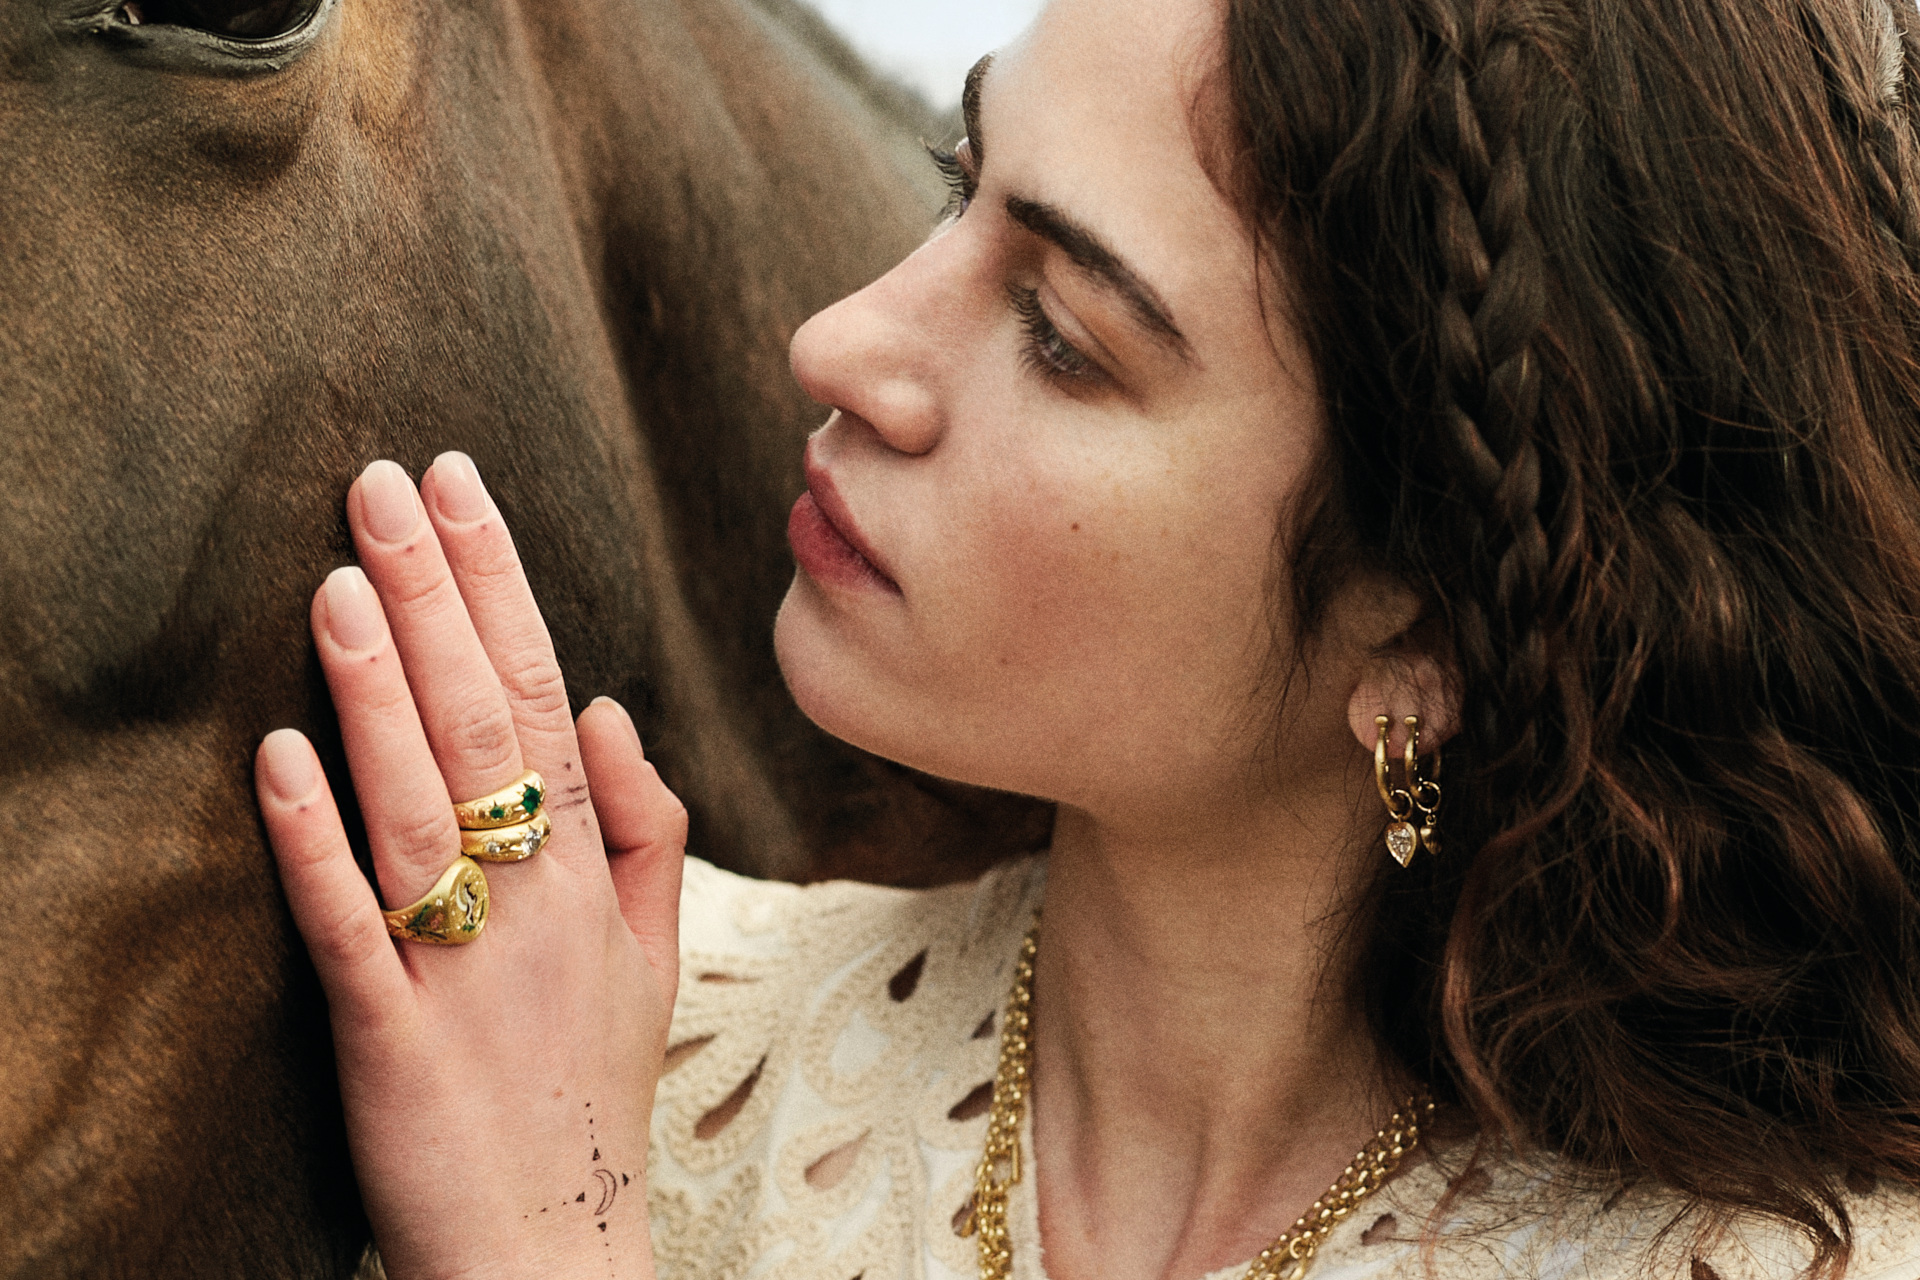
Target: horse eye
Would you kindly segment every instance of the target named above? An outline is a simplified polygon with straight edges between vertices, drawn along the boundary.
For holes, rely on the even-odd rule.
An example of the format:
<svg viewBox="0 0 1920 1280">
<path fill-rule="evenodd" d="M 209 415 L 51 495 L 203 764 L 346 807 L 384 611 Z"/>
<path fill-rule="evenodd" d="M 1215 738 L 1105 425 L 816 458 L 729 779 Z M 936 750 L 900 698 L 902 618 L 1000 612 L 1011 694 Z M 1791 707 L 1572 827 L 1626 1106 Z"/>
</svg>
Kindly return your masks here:
<svg viewBox="0 0 1920 1280">
<path fill-rule="evenodd" d="M 317 10 L 319 0 L 125 0 L 118 16 L 129 25 L 165 24 L 191 28 L 235 39 L 259 40 L 283 35 L 299 27 Z"/>
</svg>

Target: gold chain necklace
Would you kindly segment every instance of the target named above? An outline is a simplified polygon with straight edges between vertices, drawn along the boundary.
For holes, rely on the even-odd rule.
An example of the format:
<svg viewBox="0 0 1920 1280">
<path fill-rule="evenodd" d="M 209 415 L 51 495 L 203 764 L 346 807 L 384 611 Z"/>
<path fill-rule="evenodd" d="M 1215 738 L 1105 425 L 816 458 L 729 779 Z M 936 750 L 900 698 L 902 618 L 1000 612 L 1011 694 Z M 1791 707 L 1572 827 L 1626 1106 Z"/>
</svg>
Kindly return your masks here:
<svg viewBox="0 0 1920 1280">
<path fill-rule="evenodd" d="M 1019 1131 L 1030 1089 L 1032 989 L 1038 930 L 1037 923 L 1023 942 L 1005 1012 L 984 1153 L 976 1174 L 974 1197 L 962 1235 L 977 1235 L 980 1280 L 1010 1280 L 1013 1260 L 1007 1226 L 1009 1188 L 1021 1178 Z M 1409 1098 L 1288 1232 L 1266 1248 L 1252 1263 L 1244 1280 L 1300 1280 L 1332 1228 L 1354 1212 L 1362 1201 L 1379 1188 L 1419 1144 L 1421 1123 L 1430 1119 L 1435 1106 L 1424 1092 Z"/>
</svg>

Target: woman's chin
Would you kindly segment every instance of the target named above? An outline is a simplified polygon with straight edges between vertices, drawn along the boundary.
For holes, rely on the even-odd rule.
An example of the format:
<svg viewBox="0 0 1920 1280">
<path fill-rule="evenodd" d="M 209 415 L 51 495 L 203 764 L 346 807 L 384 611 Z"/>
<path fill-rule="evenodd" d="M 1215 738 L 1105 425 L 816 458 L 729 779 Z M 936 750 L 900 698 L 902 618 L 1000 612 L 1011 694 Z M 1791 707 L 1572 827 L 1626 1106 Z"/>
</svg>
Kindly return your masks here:
<svg viewBox="0 0 1920 1280">
<path fill-rule="evenodd" d="M 809 584 L 798 575 L 778 614 L 774 630 L 774 652 L 786 686 L 801 711 L 823 731 L 869 753 L 916 770 L 956 782 L 990 785 L 954 756 L 958 744 L 927 731 L 929 723 L 938 723 L 942 717 L 929 718 L 906 711 L 922 702 L 870 663 L 861 661 L 858 652 L 835 628 L 831 617 L 809 598 Z"/>
<path fill-rule="evenodd" d="M 787 688 L 802 712 L 821 729 L 863 750 L 893 758 L 879 743 L 887 735 L 877 731 L 885 722 L 890 706 L 881 692 L 887 684 L 851 655 L 846 640 L 839 636 L 817 600 L 808 598 L 813 589 L 803 574 L 797 574 L 777 615 L 773 636 L 776 659 Z"/>
</svg>

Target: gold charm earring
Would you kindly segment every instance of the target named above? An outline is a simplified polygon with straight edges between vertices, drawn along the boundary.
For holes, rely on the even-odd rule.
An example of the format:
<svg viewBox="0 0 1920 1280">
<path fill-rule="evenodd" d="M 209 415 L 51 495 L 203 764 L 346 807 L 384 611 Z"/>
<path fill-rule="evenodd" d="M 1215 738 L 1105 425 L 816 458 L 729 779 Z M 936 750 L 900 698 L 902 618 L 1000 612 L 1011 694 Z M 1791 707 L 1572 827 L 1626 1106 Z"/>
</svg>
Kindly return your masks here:
<svg viewBox="0 0 1920 1280">
<path fill-rule="evenodd" d="M 1411 714 L 1403 719 L 1407 732 L 1403 755 L 1403 787 L 1392 786 L 1387 750 L 1391 723 L 1389 716 L 1380 715 L 1375 718 L 1378 734 L 1375 751 L 1376 783 L 1390 819 L 1384 837 L 1388 852 L 1402 868 L 1408 866 L 1421 848 L 1438 857 L 1439 851 L 1438 813 L 1442 792 L 1436 780 L 1439 768 L 1438 750 L 1432 756 L 1433 777 L 1422 777 L 1418 755 L 1419 717 Z M 1412 819 L 1417 812 L 1420 820 L 1417 828 Z"/>
<path fill-rule="evenodd" d="M 1419 723 L 1417 717 L 1410 716 L 1405 720 L 1409 731 L 1406 749 L 1406 775 L 1414 806 L 1420 814 L 1420 825 L 1417 833 L 1420 845 L 1431 855 L 1437 857 L 1441 851 L 1438 816 L 1442 795 L 1437 779 L 1440 769 L 1440 753 L 1437 747 L 1431 753 L 1431 775 L 1422 777 L 1416 747 Z"/>
<path fill-rule="evenodd" d="M 1376 783 L 1390 820 L 1385 832 L 1385 841 L 1388 852 L 1402 868 L 1409 865 L 1418 849 L 1420 834 L 1409 820 L 1415 809 L 1414 796 L 1409 789 L 1392 787 L 1387 752 L 1391 720 L 1387 715 L 1378 715 L 1375 719 L 1378 734 L 1375 751 Z M 1411 736 L 1408 751 L 1412 752 Z"/>
</svg>

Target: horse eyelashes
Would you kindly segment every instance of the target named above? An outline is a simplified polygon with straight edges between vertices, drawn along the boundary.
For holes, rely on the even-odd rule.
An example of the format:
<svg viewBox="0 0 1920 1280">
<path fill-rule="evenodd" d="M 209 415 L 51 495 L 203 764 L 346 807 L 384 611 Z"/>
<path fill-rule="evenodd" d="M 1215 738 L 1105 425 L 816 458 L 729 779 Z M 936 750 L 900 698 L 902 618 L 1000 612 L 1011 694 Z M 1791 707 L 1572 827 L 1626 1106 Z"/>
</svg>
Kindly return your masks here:
<svg viewBox="0 0 1920 1280">
<path fill-rule="evenodd" d="M 119 10 L 121 20 L 129 25 L 171 25 L 204 31 L 234 39 L 253 40 L 268 39 L 289 33 L 309 20 L 319 8 L 318 0 L 126 0 Z"/>
</svg>

